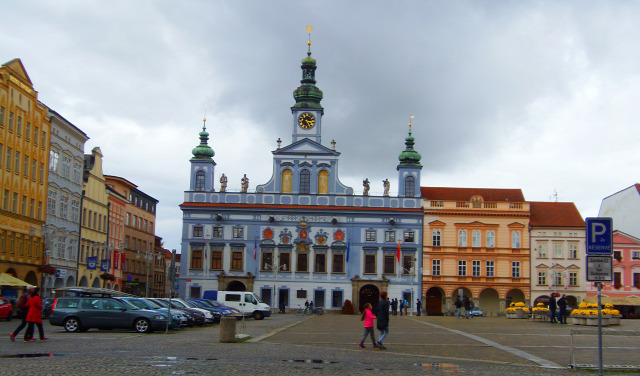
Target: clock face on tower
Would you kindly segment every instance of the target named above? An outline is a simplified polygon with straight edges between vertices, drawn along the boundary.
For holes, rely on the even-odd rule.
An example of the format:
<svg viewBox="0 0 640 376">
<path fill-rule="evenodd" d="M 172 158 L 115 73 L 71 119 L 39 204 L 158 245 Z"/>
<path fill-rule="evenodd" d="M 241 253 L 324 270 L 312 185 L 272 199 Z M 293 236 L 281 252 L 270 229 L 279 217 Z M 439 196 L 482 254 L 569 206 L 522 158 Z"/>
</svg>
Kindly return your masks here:
<svg viewBox="0 0 640 376">
<path fill-rule="evenodd" d="M 299 118 L 298 119 L 299 126 L 304 129 L 310 129 L 314 127 L 315 123 L 315 118 L 313 114 L 308 112 L 304 112 L 306 113 L 301 114 Z"/>
</svg>

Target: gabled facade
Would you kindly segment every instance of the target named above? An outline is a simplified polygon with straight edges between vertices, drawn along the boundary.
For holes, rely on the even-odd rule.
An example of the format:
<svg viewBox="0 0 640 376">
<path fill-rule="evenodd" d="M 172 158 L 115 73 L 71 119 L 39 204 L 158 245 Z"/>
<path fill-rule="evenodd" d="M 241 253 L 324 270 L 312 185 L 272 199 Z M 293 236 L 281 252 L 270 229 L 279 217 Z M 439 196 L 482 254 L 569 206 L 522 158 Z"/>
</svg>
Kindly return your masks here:
<svg viewBox="0 0 640 376">
<path fill-rule="evenodd" d="M 43 271 L 42 266 L 49 262 L 44 253 L 45 224 L 48 177 L 47 173 L 50 139 L 50 124 L 45 106 L 38 101 L 38 95 L 20 59 L 14 59 L 0 66 L 0 264 L 1 272 L 8 273 L 33 285 L 41 286 Z M 17 297 L 17 290 L 3 291 L 4 296 Z"/>
<path fill-rule="evenodd" d="M 529 206 L 520 189 L 422 187 L 424 214 L 423 289 L 425 293 L 425 309 L 428 314 L 439 315 L 455 309 L 453 304 L 458 296 L 465 296 L 471 299 L 489 315 L 496 316 L 513 302 L 530 302 Z"/>
<path fill-rule="evenodd" d="M 613 225 L 614 229 L 635 237 L 640 238 L 640 222 L 638 213 L 640 213 L 640 184 L 635 184 L 603 199 L 601 205 L 598 216 L 601 217 L 611 217 L 613 220 Z"/>
<path fill-rule="evenodd" d="M 575 205 L 570 202 L 531 202 L 530 238 L 531 260 L 531 295 L 534 307 L 537 302 L 548 303 L 550 295 L 554 293 L 567 295 L 567 302 L 570 307 L 575 308 L 586 298 L 586 290 L 590 284 L 586 280 L 585 222 Z"/>
<path fill-rule="evenodd" d="M 283 304 L 289 308 L 295 308 L 308 300 L 327 309 L 339 310 L 349 299 L 357 310 L 367 302 L 377 303 L 380 291 L 388 291 L 390 298 L 404 298 L 413 302 L 421 293 L 417 275 L 421 267 L 421 240 L 422 212 L 419 192 L 420 156 L 413 149 L 413 138 L 409 135 L 406 155 L 401 155 L 398 173 L 403 185 L 399 197 L 390 197 L 387 191 L 383 196 L 355 195 L 353 189 L 341 183 L 337 175 L 340 154 L 333 141 L 330 148 L 321 143 L 322 117 L 325 111 L 320 104 L 323 94 L 315 85 L 316 62 L 309 50 L 302 62 L 302 83 L 294 92 L 295 103 L 292 108 L 292 142 L 282 148 L 280 139 L 273 153 L 273 175 L 269 181 L 251 190 L 245 174 L 240 189 L 228 190 L 226 176 L 215 174 L 214 152 L 208 145 L 208 135 L 204 126 L 200 136 L 200 144 L 192 152 L 190 186 L 180 207 L 183 212 L 183 224 L 179 296 L 184 297 L 201 297 L 206 290 L 245 290 L 254 292 L 273 307 Z M 216 190 L 214 182 L 221 182 Z"/>
</svg>

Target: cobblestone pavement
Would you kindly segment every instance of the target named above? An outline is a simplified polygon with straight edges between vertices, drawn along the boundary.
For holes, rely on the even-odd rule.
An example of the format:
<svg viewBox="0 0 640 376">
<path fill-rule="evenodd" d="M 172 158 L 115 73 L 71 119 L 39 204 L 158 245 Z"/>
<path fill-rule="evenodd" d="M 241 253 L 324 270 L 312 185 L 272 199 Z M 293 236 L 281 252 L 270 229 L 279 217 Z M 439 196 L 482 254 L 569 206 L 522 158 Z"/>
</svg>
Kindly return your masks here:
<svg viewBox="0 0 640 376">
<path fill-rule="evenodd" d="M 163 375 L 245 374 L 268 375 L 297 374 L 402 375 L 410 374 L 425 375 L 595 375 L 594 370 L 569 370 L 571 342 L 570 330 L 576 326 L 494 318 L 457 319 L 450 317 L 391 317 L 391 335 L 385 341 L 386 351 L 371 348 L 370 342 L 365 350 L 356 346 L 362 334 L 362 323 L 356 315 L 349 316 L 333 314 L 321 316 L 299 317 L 289 314 L 273 316 L 262 321 L 237 322 L 237 333 L 248 333 L 253 338 L 243 343 L 219 343 L 219 325 L 140 335 L 129 331 L 106 331 L 92 330 L 85 333 L 67 333 L 60 327 L 52 327 L 45 321 L 45 332 L 50 341 L 43 343 L 23 343 L 20 336 L 13 344 L 7 335 L 18 325 L 17 321 L 0 323 L 0 375 L 140 375 L 144 374 Z M 640 336 L 605 336 L 605 364 L 630 365 L 640 366 Z M 597 364 L 597 336 L 580 336 L 574 338 L 578 363 Z M 640 330 L 640 321 L 624 321 L 619 330 Z M 638 369 L 606 371 L 606 375 L 621 375 L 640 374 Z"/>
</svg>

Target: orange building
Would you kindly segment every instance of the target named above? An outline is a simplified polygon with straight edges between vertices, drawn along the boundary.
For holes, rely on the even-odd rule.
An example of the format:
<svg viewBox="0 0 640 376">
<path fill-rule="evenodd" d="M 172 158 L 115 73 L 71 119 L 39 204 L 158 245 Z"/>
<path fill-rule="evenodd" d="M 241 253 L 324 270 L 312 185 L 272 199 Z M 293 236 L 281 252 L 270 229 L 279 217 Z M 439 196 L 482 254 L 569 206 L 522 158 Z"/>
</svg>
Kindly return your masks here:
<svg viewBox="0 0 640 376">
<path fill-rule="evenodd" d="M 34 285 L 40 286 L 43 272 L 44 256 L 43 226 L 45 222 L 48 177 L 47 173 L 50 139 L 50 124 L 45 107 L 38 100 L 38 92 L 34 90 L 33 85 L 20 59 L 15 59 L 0 66 L 0 252 L 0 272 L 5 272 Z M 16 294 L 4 291 L 11 296 Z"/>
<path fill-rule="evenodd" d="M 525 302 L 528 306 L 530 297 L 530 273 L 529 228 L 530 209 L 520 189 L 457 188 L 421 187 L 424 211 L 423 286 L 425 293 L 425 311 L 431 315 L 445 314 L 454 310 L 454 302 L 458 296 L 464 296 L 473 300 L 475 307 L 479 306 L 489 315 L 497 316 L 512 302 Z"/>
</svg>

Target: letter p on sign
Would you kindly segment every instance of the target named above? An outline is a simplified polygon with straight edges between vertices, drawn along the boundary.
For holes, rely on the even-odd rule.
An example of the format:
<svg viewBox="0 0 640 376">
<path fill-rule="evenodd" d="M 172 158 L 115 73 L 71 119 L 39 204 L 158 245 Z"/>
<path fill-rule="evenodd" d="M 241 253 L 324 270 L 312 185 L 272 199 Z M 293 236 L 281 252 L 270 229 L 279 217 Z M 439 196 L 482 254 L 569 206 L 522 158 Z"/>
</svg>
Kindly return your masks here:
<svg viewBox="0 0 640 376">
<path fill-rule="evenodd" d="M 603 217 L 586 218 L 586 253 L 589 255 L 613 255 L 613 242 L 612 238 L 613 232 L 613 222 L 611 218 Z"/>
</svg>

